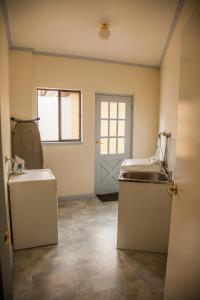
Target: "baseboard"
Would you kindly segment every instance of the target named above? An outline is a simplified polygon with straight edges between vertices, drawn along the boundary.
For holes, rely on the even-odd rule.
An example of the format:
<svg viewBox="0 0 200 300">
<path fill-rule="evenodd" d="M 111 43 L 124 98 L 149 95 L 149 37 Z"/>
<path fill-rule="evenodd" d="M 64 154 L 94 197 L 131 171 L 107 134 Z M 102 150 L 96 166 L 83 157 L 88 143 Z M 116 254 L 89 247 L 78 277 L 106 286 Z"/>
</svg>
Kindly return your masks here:
<svg viewBox="0 0 200 300">
<path fill-rule="evenodd" d="M 58 198 L 58 202 L 61 202 L 69 200 L 94 200 L 96 199 L 96 195 L 93 193 L 89 193 L 91 194 L 85 194 L 73 195 L 59 196 Z"/>
</svg>

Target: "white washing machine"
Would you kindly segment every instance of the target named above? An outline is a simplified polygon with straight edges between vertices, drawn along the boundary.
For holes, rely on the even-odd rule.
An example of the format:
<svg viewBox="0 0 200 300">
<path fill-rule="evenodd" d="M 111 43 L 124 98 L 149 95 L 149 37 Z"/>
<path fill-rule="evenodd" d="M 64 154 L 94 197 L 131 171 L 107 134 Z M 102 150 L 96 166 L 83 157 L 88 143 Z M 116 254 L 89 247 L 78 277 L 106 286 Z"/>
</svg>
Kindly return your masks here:
<svg viewBox="0 0 200 300">
<path fill-rule="evenodd" d="M 15 250 L 16 250 L 34 247 L 58 243 L 57 210 L 57 199 L 56 194 L 57 186 L 56 179 L 50 169 L 39 169 L 35 170 L 25 170 L 23 175 L 11 175 L 9 179 L 10 203 L 12 230 L 13 244 Z"/>
</svg>

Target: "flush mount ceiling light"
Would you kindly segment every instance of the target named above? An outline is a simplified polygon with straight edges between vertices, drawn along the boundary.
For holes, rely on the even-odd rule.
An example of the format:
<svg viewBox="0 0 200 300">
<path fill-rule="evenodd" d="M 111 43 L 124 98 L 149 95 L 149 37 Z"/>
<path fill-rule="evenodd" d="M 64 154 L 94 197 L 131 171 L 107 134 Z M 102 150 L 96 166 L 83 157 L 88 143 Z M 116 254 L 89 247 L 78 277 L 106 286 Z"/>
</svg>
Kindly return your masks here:
<svg viewBox="0 0 200 300">
<path fill-rule="evenodd" d="M 109 25 L 110 26 L 108 23 L 102 23 L 101 25 L 100 23 L 99 37 L 105 40 L 109 39 L 110 35 Z"/>
</svg>

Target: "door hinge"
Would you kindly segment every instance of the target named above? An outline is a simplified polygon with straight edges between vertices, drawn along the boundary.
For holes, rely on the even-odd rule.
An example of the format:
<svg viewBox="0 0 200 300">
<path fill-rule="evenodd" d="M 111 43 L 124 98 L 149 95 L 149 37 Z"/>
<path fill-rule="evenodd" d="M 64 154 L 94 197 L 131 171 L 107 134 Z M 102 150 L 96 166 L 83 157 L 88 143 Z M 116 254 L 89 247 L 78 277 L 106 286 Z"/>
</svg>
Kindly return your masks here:
<svg viewBox="0 0 200 300">
<path fill-rule="evenodd" d="M 6 229 L 4 235 L 4 243 L 6 247 L 9 246 L 10 242 L 10 238 L 9 231 L 10 230 Z"/>
<path fill-rule="evenodd" d="M 178 189 L 177 184 L 173 183 L 168 189 L 168 192 L 171 197 L 172 197 L 178 193 Z"/>
</svg>

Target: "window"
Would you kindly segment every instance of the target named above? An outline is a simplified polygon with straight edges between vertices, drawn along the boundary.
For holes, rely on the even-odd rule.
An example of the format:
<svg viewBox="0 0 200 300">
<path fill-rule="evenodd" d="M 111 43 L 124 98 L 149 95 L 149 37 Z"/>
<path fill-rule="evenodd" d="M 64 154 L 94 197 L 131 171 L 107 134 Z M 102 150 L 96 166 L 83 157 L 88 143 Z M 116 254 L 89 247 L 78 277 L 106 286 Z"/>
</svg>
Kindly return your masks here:
<svg viewBox="0 0 200 300">
<path fill-rule="evenodd" d="M 48 89 L 37 89 L 38 110 L 39 124 L 39 129 L 42 141 L 62 142 L 79 141 L 81 140 L 81 92 L 79 91 L 60 90 Z"/>
<path fill-rule="evenodd" d="M 100 154 L 105 155 L 112 154 L 116 155 L 117 154 L 125 154 L 125 132 L 126 112 L 126 103 L 124 102 L 105 101 L 101 101 L 101 111 L 100 116 L 101 120 L 100 131 Z"/>
</svg>

